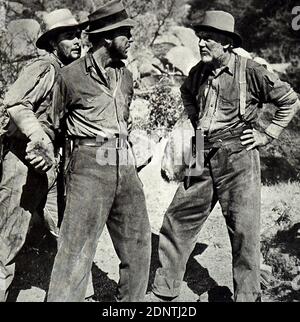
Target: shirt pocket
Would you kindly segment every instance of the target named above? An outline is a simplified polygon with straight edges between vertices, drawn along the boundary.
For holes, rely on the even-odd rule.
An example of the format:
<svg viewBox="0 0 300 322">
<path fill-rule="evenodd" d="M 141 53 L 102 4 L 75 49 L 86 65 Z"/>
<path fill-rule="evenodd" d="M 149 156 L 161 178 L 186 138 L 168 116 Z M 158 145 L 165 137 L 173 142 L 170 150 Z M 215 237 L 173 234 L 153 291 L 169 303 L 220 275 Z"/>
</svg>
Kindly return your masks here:
<svg viewBox="0 0 300 322">
<path fill-rule="evenodd" d="M 85 110 L 93 110 L 93 114 L 96 116 L 98 116 L 104 112 L 107 107 L 111 104 L 112 98 L 108 97 L 108 95 L 104 93 L 102 93 L 99 95 L 83 97 L 81 101 L 81 104 Z"/>
<path fill-rule="evenodd" d="M 226 114 L 228 114 L 235 113 L 236 111 L 239 107 L 239 99 L 235 97 L 230 97 L 223 95 L 221 95 L 219 96 L 218 109 L 221 111 Z"/>
</svg>

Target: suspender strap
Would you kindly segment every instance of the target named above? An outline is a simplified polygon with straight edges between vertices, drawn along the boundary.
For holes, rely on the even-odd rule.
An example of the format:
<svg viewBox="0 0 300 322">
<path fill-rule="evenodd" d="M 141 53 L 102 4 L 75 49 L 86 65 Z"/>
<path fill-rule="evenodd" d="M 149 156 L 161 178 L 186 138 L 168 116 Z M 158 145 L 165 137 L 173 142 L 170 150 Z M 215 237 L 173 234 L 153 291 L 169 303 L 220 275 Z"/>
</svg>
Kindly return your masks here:
<svg viewBox="0 0 300 322">
<path fill-rule="evenodd" d="M 243 116 L 244 116 L 246 108 L 246 95 L 247 91 L 246 74 L 246 70 L 247 58 L 243 57 L 240 57 L 240 62 L 239 79 L 239 83 L 240 101 L 240 115 Z"/>
</svg>

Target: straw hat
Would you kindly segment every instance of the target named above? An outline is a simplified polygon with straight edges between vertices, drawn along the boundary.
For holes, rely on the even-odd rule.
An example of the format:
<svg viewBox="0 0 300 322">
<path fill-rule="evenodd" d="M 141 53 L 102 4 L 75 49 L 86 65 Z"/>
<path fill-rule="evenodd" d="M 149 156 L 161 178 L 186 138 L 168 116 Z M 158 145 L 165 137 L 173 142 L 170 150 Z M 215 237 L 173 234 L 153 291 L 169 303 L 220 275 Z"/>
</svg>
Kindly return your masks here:
<svg viewBox="0 0 300 322">
<path fill-rule="evenodd" d="M 51 12 L 44 16 L 43 21 L 44 27 L 44 31 L 42 35 L 38 38 L 36 42 L 36 46 L 41 49 L 48 49 L 49 45 L 49 40 L 54 38 L 52 37 L 64 31 L 75 29 L 73 30 L 79 29 L 83 29 L 87 22 L 82 23 L 78 23 L 78 22 L 72 14 L 69 9 L 58 9 Z"/>
</svg>

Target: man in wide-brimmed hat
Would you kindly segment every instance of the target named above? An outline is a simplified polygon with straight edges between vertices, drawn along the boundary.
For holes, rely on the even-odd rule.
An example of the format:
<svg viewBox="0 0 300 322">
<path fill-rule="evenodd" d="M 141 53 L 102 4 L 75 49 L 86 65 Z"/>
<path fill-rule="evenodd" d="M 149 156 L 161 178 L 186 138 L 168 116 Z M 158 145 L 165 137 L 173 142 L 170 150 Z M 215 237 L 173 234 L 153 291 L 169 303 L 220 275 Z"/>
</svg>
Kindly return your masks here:
<svg viewBox="0 0 300 322">
<path fill-rule="evenodd" d="M 131 148 L 127 141 L 128 129 L 129 107 L 133 91 L 133 82 L 131 74 L 122 61 L 126 59 L 131 42 L 131 29 L 135 22 L 129 18 L 125 9 L 119 1 L 112 1 L 98 9 L 89 16 L 89 25 L 86 31 L 92 44 L 92 50 L 84 57 L 64 68 L 58 81 L 58 95 L 55 100 L 55 106 L 66 113 L 63 120 L 66 125 L 67 134 L 74 144 L 68 176 L 67 197 L 66 207 L 60 233 L 58 251 L 53 268 L 47 301 L 54 302 L 83 301 L 89 274 L 95 254 L 98 240 L 106 223 L 117 254 L 120 259 L 120 276 L 116 299 L 120 301 L 141 301 L 144 297 L 148 282 L 150 262 L 151 236 L 150 227 L 142 184 L 138 177 Z"/>
<path fill-rule="evenodd" d="M 57 188 L 56 182 L 57 174 L 56 160 L 57 153 L 55 123 L 56 116 L 52 113 L 52 101 L 53 89 L 60 69 L 65 65 L 79 58 L 81 54 L 80 33 L 83 26 L 79 24 L 68 9 L 59 9 L 44 15 L 44 31 L 35 44 L 38 48 L 46 50 L 48 54 L 35 59 L 24 68 L 19 77 L 6 93 L 2 108 L 9 117 L 1 133 L 5 132 L 3 139 L 4 149 L 2 167 L 2 175 L 0 187 L 0 301 L 4 301 L 7 295 L 7 291 L 13 278 L 15 269 L 14 258 L 24 244 L 32 215 L 36 212 L 42 212 L 46 224 L 50 232 L 57 238 L 58 232 L 58 221 Z"/>
<path fill-rule="evenodd" d="M 262 66 L 249 59 L 236 55 L 232 50 L 242 44 L 241 37 L 235 32 L 233 15 L 223 11 L 206 11 L 203 23 L 192 25 L 199 39 L 199 45 L 201 60 L 191 71 L 181 88 L 182 99 L 187 114 L 196 132 L 196 159 L 187 166 L 185 179 L 179 186 L 174 198 L 165 215 L 159 238 L 159 252 L 160 266 L 157 271 L 149 301 L 174 300 L 178 295 L 189 257 L 197 241 L 198 234 L 218 200 L 225 218 L 232 246 L 234 301 L 260 301 L 260 283 L 260 168 L 258 147 L 268 144 L 272 139 L 277 139 L 299 108 L 299 101 L 296 94 L 287 83 L 283 82 L 275 75 L 269 72 Z M 258 109 L 266 102 L 275 104 L 278 109 L 270 125 L 262 133 L 252 127 L 258 117 Z M 200 159 L 204 160 L 203 164 L 195 162 Z M 197 156 L 202 153 L 203 158 Z"/>
</svg>

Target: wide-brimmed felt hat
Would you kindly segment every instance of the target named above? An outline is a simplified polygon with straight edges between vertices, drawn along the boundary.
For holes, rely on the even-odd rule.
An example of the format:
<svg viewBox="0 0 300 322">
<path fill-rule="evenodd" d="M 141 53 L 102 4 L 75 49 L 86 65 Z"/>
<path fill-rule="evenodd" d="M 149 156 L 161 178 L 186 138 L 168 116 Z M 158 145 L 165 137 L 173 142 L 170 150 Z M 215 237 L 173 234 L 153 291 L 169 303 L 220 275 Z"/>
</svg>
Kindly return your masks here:
<svg viewBox="0 0 300 322">
<path fill-rule="evenodd" d="M 114 0 L 99 8 L 92 13 L 88 17 L 89 25 L 85 32 L 88 34 L 93 34 L 105 32 L 123 27 L 134 27 L 136 24 L 134 20 L 130 19 L 122 3 L 118 0 Z"/>
<path fill-rule="evenodd" d="M 43 31 L 42 35 L 38 38 L 36 42 L 36 46 L 41 49 L 49 49 L 49 40 L 54 36 L 62 32 L 69 30 L 82 29 L 86 26 L 87 22 L 79 23 L 72 14 L 69 9 L 57 9 L 43 16 Z"/>
<path fill-rule="evenodd" d="M 206 11 L 203 22 L 200 24 L 196 23 L 192 24 L 192 28 L 196 31 L 211 31 L 219 33 L 228 36 L 233 39 L 233 43 L 234 47 L 240 47 L 242 43 L 242 39 L 240 35 L 235 31 L 235 19 L 230 13 L 222 11 L 212 10 L 210 11 Z"/>
</svg>

